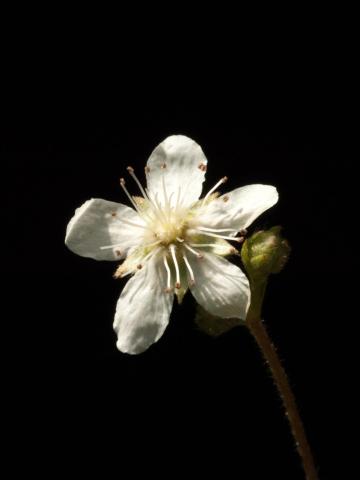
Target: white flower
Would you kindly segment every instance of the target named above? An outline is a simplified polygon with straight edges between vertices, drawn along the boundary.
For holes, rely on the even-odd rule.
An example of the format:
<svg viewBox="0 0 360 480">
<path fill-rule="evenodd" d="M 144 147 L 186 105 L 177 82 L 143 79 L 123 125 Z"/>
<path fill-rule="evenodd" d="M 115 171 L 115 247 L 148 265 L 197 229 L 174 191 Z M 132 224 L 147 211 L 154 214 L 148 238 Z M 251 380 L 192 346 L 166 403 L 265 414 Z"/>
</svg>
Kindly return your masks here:
<svg viewBox="0 0 360 480">
<path fill-rule="evenodd" d="M 100 260 L 125 260 L 115 273 L 115 278 L 133 274 L 118 299 L 114 322 L 114 328 L 118 335 L 117 346 L 120 351 L 132 354 L 141 353 L 161 337 L 168 323 L 175 292 L 180 302 L 188 287 L 199 304 L 212 314 L 224 318 L 237 317 L 245 320 L 250 301 L 250 290 L 247 278 L 243 272 L 223 257 L 237 251 L 228 241 L 241 242 L 242 238 L 235 236 L 245 229 L 261 214 L 277 202 L 278 195 L 275 187 L 259 184 L 242 187 L 220 196 L 215 190 L 227 180 L 225 176 L 200 200 L 207 162 L 201 147 L 194 141 L 182 135 L 175 135 L 167 138 L 154 149 L 145 168 L 148 188 L 143 189 L 131 166 L 127 170 L 139 187 L 142 197 L 130 196 L 122 178 L 120 183 L 134 208 L 100 199 L 91 199 L 78 208 L 68 225 L 65 242 L 69 249 L 82 256 Z"/>
</svg>

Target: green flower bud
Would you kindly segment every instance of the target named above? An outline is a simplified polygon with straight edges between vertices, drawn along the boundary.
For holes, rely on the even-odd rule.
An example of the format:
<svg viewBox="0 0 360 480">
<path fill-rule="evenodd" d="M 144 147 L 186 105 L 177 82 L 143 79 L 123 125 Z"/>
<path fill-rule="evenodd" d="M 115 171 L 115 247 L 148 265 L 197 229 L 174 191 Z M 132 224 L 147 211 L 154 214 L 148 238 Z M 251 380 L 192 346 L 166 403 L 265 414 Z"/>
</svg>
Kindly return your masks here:
<svg viewBox="0 0 360 480">
<path fill-rule="evenodd" d="M 255 233 L 244 242 L 241 252 L 242 261 L 249 278 L 251 290 L 251 303 L 246 320 L 248 324 L 261 318 L 261 313 L 262 305 L 266 289 L 269 274 L 280 272 L 286 263 L 290 253 L 290 247 L 288 241 L 281 236 L 281 226 L 275 226 L 268 230 L 260 231 Z M 244 325 L 244 321 L 237 318 L 221 318 L 211 314 L 198 305 L 195 321 L 199 329 L 203 332 L 211 336 L 216 337 L 227 332 L 237 326 Z"/>
<path fill-rule="evenodd" d="M 267 281 L 270 274 L 280 272 L 287 261 L 290 253 L 290 247 L 287 241 L 281 235 L 281 227 L 275 226 L 268 230 L 264 231 L 259 231 L 255 233 L 245 241 L 241 253 L 241 258 L 249 278 L 251 290 L 251 304 L 248 312 L 246 321 L 248 324 L 261 318 L 262 305 L 266 289 Z"/>
<path fill-rule="evenodd" d="M 287 262 L 291 250 L 288 241 L 281 236 L 281 226 L 275 226 L 268 230 L 259 231 L 255 233 L 245 241 L 241 253 L 241 257 L 245 268 L 251 280 L 255 281 L 266 280 L 269 275 L 273 273 L 279 273 Z"/>
</svg>

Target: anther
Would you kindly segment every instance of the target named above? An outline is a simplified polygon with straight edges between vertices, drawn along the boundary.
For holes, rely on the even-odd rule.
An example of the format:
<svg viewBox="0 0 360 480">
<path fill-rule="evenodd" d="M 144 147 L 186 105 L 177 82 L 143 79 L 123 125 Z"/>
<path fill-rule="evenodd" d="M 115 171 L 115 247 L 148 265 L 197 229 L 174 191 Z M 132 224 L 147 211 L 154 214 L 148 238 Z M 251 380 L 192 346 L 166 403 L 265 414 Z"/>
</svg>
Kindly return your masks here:
<svg viewBox="0 0 360 480">
<path fill-rule="evenodd" d="M 228 195 L 224 195 L 222 198 L 223 202 L 226 202 L 224 203 L 228 202 L 229 198 L 229 196 Z"/>
<path fill-rule="evenodd" d="M 138 264 L 137 266 L 137 270 L 138 268 L 139 270 L 143 268 L 143 265 L 142 264 Z"/>
<path fill-rule="evenodd" d="M 135 172 L 134 171 L 133 167 L 129 166 L 125 169 L 131 174 Z"/>
<path fill-rule="evenodd" d="M 185 242 L 184 241 L 184 239 L 179 237 L 176 237 L 176 240 L 181 243 Z"/>
<path fill-rule="evenodd" d="M 121 256 L 121 251 L 120 250 L 116 250 L 115 253 L 117 256 Z"/>
<path fill-rule="evenodd" d="M 181 286 L 180 282 L 176 282 L 175 284 L 175 288 L 178 289 L 182 288 L 181 287 Z"/>
<path fill-rule="evenodd" d="M 246 236 L 248 232 L 247 229 L 243 229 L 241 230 L 240 230 L 239 234 L 242 236 Z"/>
<path fill-rule="evenodd" d="M 145 165 L 144 170 L 147 175 L 150 171 L 150 168 L 147 166 L 146 167 Z"/>
<path fill-rule="evenodd" d="M 129 274 L 131 272 L 128 269 L 124 268 L 124 264 L 123 264 L 118 267 L 113 276 L 115 279 L 121 278 Z"/>
<path fill-rule="evenodd" d="M 160 167 L 162 169 L 166 169 L 167 168 L 167 164 L 165 162 L 161 164 Z"/>
<path fill-rule="evenodd" d="M 233 240 L 234 241 L 238 243 L 242 243 L 244 241 L 244 237 L 234 237 Z"/>
<path fill-rule="evenodd" d="M 112 218 L 113 217 L 116 217 L 117 213 L 115 212 L 111 213 Z"/>
<path fill-rule="evenodd" d="M 198 167 L 201 171 L 206 172 L 207 168 L 207 165 L 203 163 L 200 163 L 200 165 Z"/>
</svg>

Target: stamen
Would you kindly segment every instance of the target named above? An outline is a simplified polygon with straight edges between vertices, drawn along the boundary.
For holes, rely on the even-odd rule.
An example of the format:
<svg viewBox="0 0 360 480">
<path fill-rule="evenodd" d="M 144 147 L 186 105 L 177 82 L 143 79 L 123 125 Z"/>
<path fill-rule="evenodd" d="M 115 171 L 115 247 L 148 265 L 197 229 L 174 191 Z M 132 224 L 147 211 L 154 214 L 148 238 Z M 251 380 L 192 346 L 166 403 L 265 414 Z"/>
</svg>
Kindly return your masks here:
<svg viewBox="0 0 360 480">
<path fill-rule="evenodd" d="M 141 214 L 138 207 L 130 194 L 125 186 L 125 180 L 122 178 L 120 178 L 120 184 L 124 191 L 128 197 L 130 201 L 134 207 L 136 211 L 140 214 Z"/>
<path fill-rule="evenodd" d="M 160 206 L 158 198 L 158 192 L 156 192 L 153 201 L 156 207 L 156 212 L 158 215 L 159 220 L 166 223 L 168 222 L 168 218 L 165 215 L 164 211 Z"/>
<path fill-rule="evenodd" d="M 103 246 L 99 247 L 100 250 L 105 250 L 114 248 L 119 247 L 123 246 L 121 245 L 123 244 L 113 244 L 115 245 L 111 245 Z"/>
<path fill-rule="evenodd" d="M 144 265 L 147 260 L 151 257 L 155 255 L 155 254 L 159 252 L 159 247 L 154 250 L 151 250 L 142 260 L 142 265 Z M 152 244 L 149 244 L 151 245 L 155 245 L 156 243 Z M 149 245 L 145 245 L 145 247 L 149 246 Z"/>
<path fill-rule="evenodd" d="M 183 246 L 188 250 L 195 255 L 200 259 L 203 258 L 203 255 L 192 248 L 187 244 L 185 243 L 183 243 Z"/>
<path fill-rule="evenodd" d="M 147 248 L 152 247 L 161 243 L 161 240 L 160 240 L 147 244 L 146 244 L 143 246 Z"/>
<path fill-rule="evenodd" d="M 127 220 L 121 219 L 123 218 L 117 218 L 117 220 L 118 220 L 125 224 L 140 228 L 148 230 L 149 229 L 148 227 L 144 225 L 140 225 L 134 222 Z"/>
<path fill-rule="evenodd" d="M 174 264 L 176 273 L 176 279 L 175 288 L 180 289 L 181 286 L 180 281 L 180 277 L 179 266 L 176 257 L 175 249 L 175 245 L 173 244 L 171 244 L 169 248 L 170 248 L 170 250 Z"/>
<path fill-rule="evenodd" d="M 142 194 L 145 199 L 149 199 L 148 198 L 145 191 L 140 182 L 135 174 L 133 167 L 129 166 L 128 165 L 127 170 L 133 179 L 134 179 L 138 186 Z"/>
<path fill-rule="evenodd" d="M 177 197 L 175 207 L 176 210 L 179 204 L 181 193 L 181 187 L 179 184 L 178 188 Z"/>
<path fill-rule="evenodd" d="M 171 271 L 167 260 L 166 253 L 163 258 L 163 262 L 167 273 L 167 286 L 165 290 L 166 293 L 168 293 L 172 291 L 171 284 Z"/>
<path fill-rule="evenodd" d="M 233 241 L 239 243 L 243 242 L 245 238 L 241 237 L 234 237 L 216 234 L 216 233 L 205 232 L 198 229 L 195 230 L 206 236 L 217 238 L 221 238 L 221 239 Z"/>
<path fill-rule="evenodd" d="M 195 284 L 195 280 L 193 271 L 185 253 L 182 254 L 182 255 L 186 266 L 190 275 L 190 284 L 193 285 Z"/>
<path fill-rule="evenodd" d="M 194 243 L 190 243 L 190 246 L 201 248 L 210 247 L 221 247 L 221 244 L 211 243 L 198 243 L 200 244 Z"/>
<path fill-rule="evenodd" d="M 175 192 L 172 192 L 169 197 L 169 208 L 171 209 L 172 208 L 171 205 L 171 201 L 173 197 L 174 193 Z"/>
<path fill-rule="evenodd" d="M 165 205 L 169 218 L 170 212 L 170 206 L 169 199 L 167 193 L 167 191 L 165 183 L 165 177 L 166 176 L 162 175 L 162 184 L 164 195 Z"/>
<path fill-rule="evenodd" d="M 221 184 L 225 183 L 228 179 L 228 177 L 224 176 L 226 177 L 221 178 L 216 184 L 205 196 L 203 200 L 202 205 L 204 204 L 207 199 Z"/>
<path fill-rule="evenodd" d="M 197 244 L 191 243 L 190 245 L 194 247 L 200 248 L 204 248 L 208 247 L 213 248 L 223 248 L 228 250 L 229 254 L 233 254 L 237 253 L 237 251 L 234 247 L 230 247 L 226 245 L 217 244 L 215 243 L 201 244 Z"/>
<path fill-rule="evenodd" d="M 151 196 L 149 191 L 146 187 L 145 190 L 147 197 L 153 208 L 146 212 L 151 220 L 153 221 L 155 219 L 158 221 L 162 222 L 165 220 L 166 222 L 166 219 L 158 202 L 156 195 L 155 193 L 155 197 Z M 150 214 L 152 214 L 153 218 L 150 217 Z"/>
<path fill-rule="evenodd" d="M 232 232 L 237 233 L 238 230 L 237 230 L 230 228 L 219 229 L 215 228 L 209 228 L 201 226 L 199 227 L 197 227 L 197 229 L 202 231 L 218 233 L 223 232 Z"/>
<path fill-rule="evenodd" d="M 152 218 L 148 215 L 152 212 L 155 217 L 155 218 L 159 219 L 159 213 L 160 209 L 158 205 L 157 206 L 151 197 L 150 198 L 149 192 L 146 188 L 144 189 L 140 182 L 135 174 L 133 167 L 129 166 L 128 165 L 127 170 L 137 184 L 144 198 L 149 201 L 153 208 L 150 211 L 142 212 L 147 214 L 148 218 Z M 145 168 L 145 172 L 147 173 L 147 171 Z"/>
</svg>

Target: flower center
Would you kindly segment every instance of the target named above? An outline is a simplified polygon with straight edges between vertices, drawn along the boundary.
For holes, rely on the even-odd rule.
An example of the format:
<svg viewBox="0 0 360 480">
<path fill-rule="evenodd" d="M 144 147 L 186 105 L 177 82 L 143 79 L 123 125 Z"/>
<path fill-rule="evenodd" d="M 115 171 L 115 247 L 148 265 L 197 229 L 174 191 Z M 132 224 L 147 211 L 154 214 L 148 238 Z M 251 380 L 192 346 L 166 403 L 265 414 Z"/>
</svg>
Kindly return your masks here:
<svg viewBox="0 0 360 480">
<path fill-rule="evenodd" d="M 183 241 L 183 236 L 187 229 L 180 224 L 172 221 L 165 224 L 162 224 L 154 227 L 155 236 L 160 242 L 164 246 L 168 246 L 173 243 L 175 244 Z"/>
<path fill-rule="evenodd" d="M 121 177 L 120 184 L 135 209 L 145 224 L 140 225 L 124 220 L 123 223 L 139 227 L 144 231 L 141 244 L 143 251 L 141 262 L 137 264 L 136 268 L 141 268 L 150 257 L 159 254 L 167 274 L 167 283 L 166 292 L 173 292 L 173 284 L 177 290 L 181 288 L 180 279 L 181 270 L 184 269 L 190 285 L 195 283 L 194 271 L 188 258 L 196 256 L 196 262 L 204 258 L 202 248 L 219 248 L 219 239 L 241 242 L 244 238 L 234 236 L 238 233 L 234 229 L 225 228 L 221 229 L 204 227 L 195 224 L 189 215 L 191 209 L 181 206 L 181 187 L 179 185 L 175 201 L 173 191 L 169 196 L 166 187 L 164 176 L 162 178 L 162 199 L 160 203 L 158 193 L 151 193 L 141 185 L 132 167 L 126 167 L 129 173 L 137 184 L 142 194 L 141 198 L 131 196 L 125 185 L 125 180 Z M 212 193 L 222 184 L 226 182 L 227 177 L 223 177 L 205 196 L 195 208 L 202 208 Z M 223 254 L 235 253 L 236 249 L 225 242 L 225 250 Z M 105 249 L 117 247 L 117 245 L 99 247 Z M 166 170 L 166 163 L 160 167 Z M 120 267 L 120 277 L 122 272 L 122 267 Z"/>
</svg>

